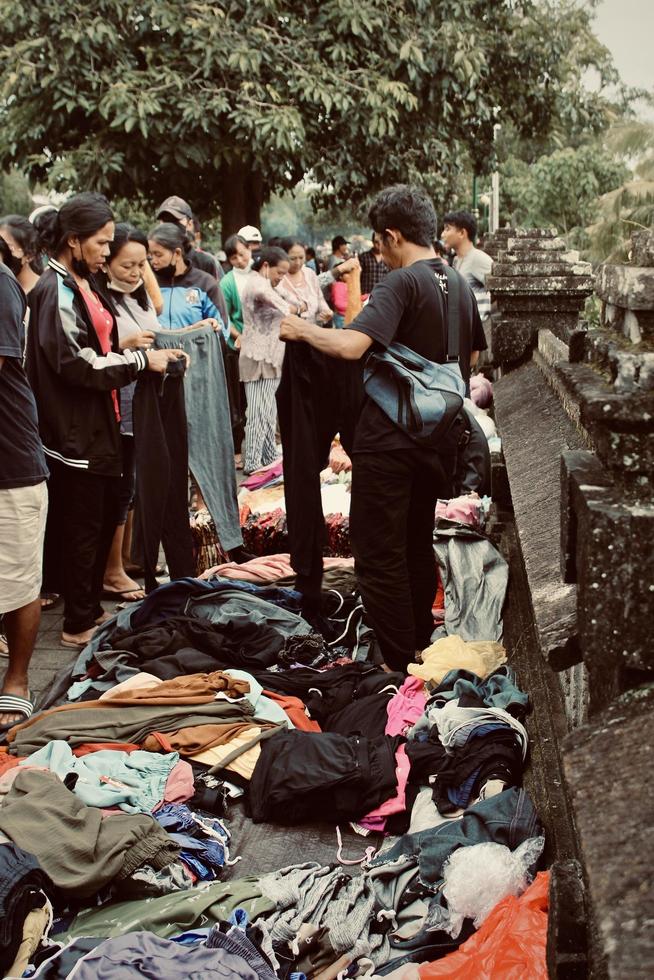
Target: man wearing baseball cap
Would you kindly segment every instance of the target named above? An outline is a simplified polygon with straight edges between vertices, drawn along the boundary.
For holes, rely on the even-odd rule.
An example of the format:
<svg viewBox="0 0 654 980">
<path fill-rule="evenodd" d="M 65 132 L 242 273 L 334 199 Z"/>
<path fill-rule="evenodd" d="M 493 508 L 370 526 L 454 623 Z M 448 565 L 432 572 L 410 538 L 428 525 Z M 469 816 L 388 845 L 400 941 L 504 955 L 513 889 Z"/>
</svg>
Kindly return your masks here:
<svg viewBox="0 0 654 980">
<path fill-rule="evenodd" d="M 191 240 L 195 242 L 194 233 L 193 212 L 189 204 L 181 197 L 174 195 L 164 199 L 157 212 L 157 218 L 162 222 L 170 222 L 183 228 L 189 233 Z M 210 274 L 215 278 L 219 278 L 216 262 L 209 254 L 196 248 L 194 243 L 194 247 L 187 258 L 192 266 Z"/>
<path fill-rule="evenodd" d="M 332 253 L 329 258 L 328 263 L 328 269 L 332 269 L 336 265 L 346 260 L 349 256 L 349 241 L 341 235 L 337 235 L 332 240 Z"/>
<path fill-rule="evenodd" d="M 237 234 L 245 240 L 252 253 L 259 251 L 262 245 L 262 236 L 260 230 L 256 227 L 251 225 L 247 225 L 240 228 Z"/>
</svg>

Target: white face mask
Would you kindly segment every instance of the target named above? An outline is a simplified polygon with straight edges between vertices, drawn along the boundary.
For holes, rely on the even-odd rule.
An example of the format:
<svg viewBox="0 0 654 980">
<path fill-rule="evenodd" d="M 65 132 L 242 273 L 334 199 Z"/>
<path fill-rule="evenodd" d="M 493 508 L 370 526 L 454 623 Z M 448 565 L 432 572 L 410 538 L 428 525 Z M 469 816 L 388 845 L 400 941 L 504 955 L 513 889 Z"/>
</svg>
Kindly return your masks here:
<svg viewBox="0 0 654 980">
<path fill-rule="evenodd" d="M 235 267 L 233 267 L 233 272 L 234 270 L 235 275 L 239 275 L 243 276 L 248 275 L 251 270 L 253 262 L 253 259 L 251 258 L 248 263 L 247 267 L 243 269 Z"/>
<path fill-rule="evenodd" d="M 130 294 L 136 291 L 143 283 L 142 277 L 138 282 L 134 284 L 112 279 L 109 284 L 110 288 L 116 291 L 126 294 Z"/>
</svg>

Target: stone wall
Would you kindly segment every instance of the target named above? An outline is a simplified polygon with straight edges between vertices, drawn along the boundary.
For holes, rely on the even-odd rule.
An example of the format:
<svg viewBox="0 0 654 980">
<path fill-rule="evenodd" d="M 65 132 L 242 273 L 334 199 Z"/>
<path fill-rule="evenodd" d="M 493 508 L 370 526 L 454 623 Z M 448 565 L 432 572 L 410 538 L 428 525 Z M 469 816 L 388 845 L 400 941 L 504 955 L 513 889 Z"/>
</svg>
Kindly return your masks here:
<svg viewBox="0 0 654 980">
<path fill-rule="evenodd" d="M 654 976 L 654 878 L 642 856 L 654 846 L 652 768 L 654 749 L 654 645 L 652 638 L 654 595 L 654 233 L 635 234 L 629 265 L 602 265 L 592 277 L 590 267 L 565 253 L 565 246 L 553 231 L 501 231 L 486 246 L 496 260 L 489 284 L 493 303 L 491 360 L 495 371 L 495 410 L 533 615 L 537 657 L 560 684 L 569 735 L 556 738 L 576 842 L 569 859 L 581 858 L 580 876 L 556 870 L 552 921 L 562 925 L 551 932 L 550 971 L 558 976 L 584 976 L 579 953 L 557 945 L 557 936 L 567 935 L 563 907 L 582 881 L 589 901 L 590 976 L 632 978 Z M 578 317 L 593 287 L 602 304 L 600 324 L 581 323 Z"/>
</svg>

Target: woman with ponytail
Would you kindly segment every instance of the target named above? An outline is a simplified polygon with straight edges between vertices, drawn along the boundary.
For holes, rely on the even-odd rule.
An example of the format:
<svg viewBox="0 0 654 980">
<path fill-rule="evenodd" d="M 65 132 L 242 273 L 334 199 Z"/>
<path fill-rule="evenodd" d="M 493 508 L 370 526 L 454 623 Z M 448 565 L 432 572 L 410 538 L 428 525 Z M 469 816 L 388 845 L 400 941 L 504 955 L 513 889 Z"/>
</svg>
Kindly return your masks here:
<svg viewBox="0 0 654 980">
<path fill-rule="evenodd" d="M 48 520 L 46 534 L 47 588 L 53 588 L 64 595 L 63 646 L 84 647 L 105 615 L 100 603 L 106 562 L 118 520 L 123 456 L 120 435 L 119 390 L 134 381 L 141 370 L 164 373 L 168 362 L 183 356 L 181 351 L 129 349 L 121 350 L 113 307 L 96 278 L 108 258 L 114 234 L 113 214 L 103 195 L 84 192 L 69 199 L 58 211 L 51 209 L 34 217 L 40 247 L 49 255 L 49 265 L 29 295 L 30 317 L 26 355 L 27 373 L 37 402 L 40 432 L 50 471 Z"/>
<path fill-rule="evenodd" d="M 36 230 L 28 219 L 20 215 L 8 215 L 0 218 L 0 237 L 4 239 L 18 264 L 16 275 L 19 283 L 26 294 L 34 287 L 43 271 L 43 265 L 39 254 L 38 237 Z"/>
<path fill-rule="evenodd" d="M 164 329 L 195 328 L 210 322 L 214 329 L 219 329 L 226 339 L 228 335 L 228 319 L 224 298 L 216 279 L 207 273 L 192 266 L 190 257 L 194 248 L 186 231 L 177 224 L 165 222 L 152 229 L 149 234 L 149 249 L 152 266 L 163 297 L 163 309 L 158 320 Z"/>
</svg>

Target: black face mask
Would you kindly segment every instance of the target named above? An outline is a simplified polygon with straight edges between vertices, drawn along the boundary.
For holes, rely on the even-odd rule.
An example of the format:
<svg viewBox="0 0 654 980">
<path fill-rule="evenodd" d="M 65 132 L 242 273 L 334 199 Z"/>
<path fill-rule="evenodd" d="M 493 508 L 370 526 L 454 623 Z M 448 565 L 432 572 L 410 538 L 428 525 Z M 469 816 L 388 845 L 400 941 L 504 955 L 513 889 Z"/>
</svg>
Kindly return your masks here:
<svg viewBox="0 0 654 980">
<path fill-rule="evenodd" d="M 91 275 L 91 271 L 86 261 L 82 256 L 81 260 L 74 257 L 71 260 L 71 265 L 74 272 L 79 278 L 88 279 Z"/>
</svg>

